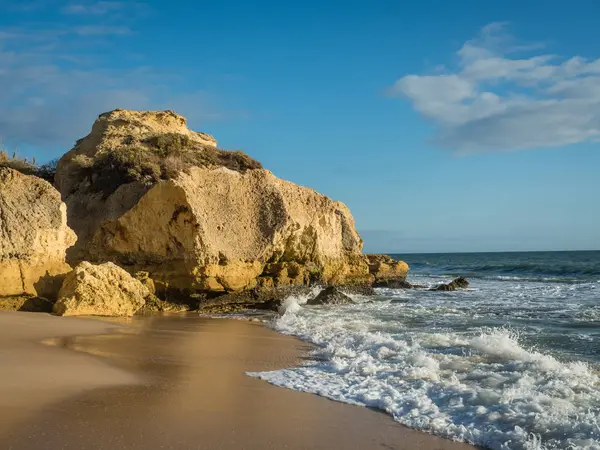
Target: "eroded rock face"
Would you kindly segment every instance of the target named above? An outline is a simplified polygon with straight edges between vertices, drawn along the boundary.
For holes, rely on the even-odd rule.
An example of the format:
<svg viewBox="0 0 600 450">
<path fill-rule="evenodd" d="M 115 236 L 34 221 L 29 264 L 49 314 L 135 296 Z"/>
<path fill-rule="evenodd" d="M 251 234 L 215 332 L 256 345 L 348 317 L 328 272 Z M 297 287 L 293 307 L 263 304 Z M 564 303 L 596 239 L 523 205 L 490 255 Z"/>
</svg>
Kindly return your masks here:
<svg viewBox="0 0 600 450">
<path fill-rule="evenodd" d="M 370 272 L 375 277 L 375 285 L 384 285 L 390 281 L 404 281 L 409 270 L 409 266 L 403 261 L 395 260 L 388 255 L 382 254 L 370 254 L 366 256 Z"/>
<path fill-rule="evenodd" d="M 117 110 L 100 116 L 91 133 L 62 158 L 57 169 L 56 182 L 68 206 L 70 224 L 79 236 L 78 244 L 69 255 L 75 261 L 88 260 L 94 262 L 113 261 L 131 273 L 143 271 L 155 282 L 157 296 L 168 290 L 215 292 L 238 292 L 258 287 L 267 289 L 303 285 L 315 281 L 331 284 L 368 282 L 372 280 L 365 258 L 361 255 L 362 241 L 355 230 L 353 219 L 347 207 L 311 190 L 277 178 L 243 153 L 218 151 L 214 139 L 208 135 L 195 133 L 186 128 L 184 118 L 171 112 L 137 112 Z"/>
<path fill-rule="evenodd" d="M 37 177 L 24 175 L 17 171 L 7 168 L 0 168 L 0 296 L 32 295 L 51 298 L 55 297 L 64 276 L 71 268 L 65 261 L 65 250 L 76 242 L 76 235 L 67 225 L 66 206 L 61 200 L 60 195 L 49 183 Z"/>
<path fill-rule="evenodd" d="M 71 316 L 78 315 L 123 316 L 131 316 L 144 306 L 147 298 L 151 296 L 149 289 L 124 270 L 110 262 L 98 265 L 94 265 L 88 262 L 83 262 L 67 275 L 59 292 L 58 299 L 53 308 L 53 312 L 59 315 Z"/>
<path fill-rule="evenodd" d="M 114 261 L 134 271 L 145 270 L 156 281 L 176 288 L 206 291 L 236 291 L 252 289 L 258 285 L 264 288 L 305 284 L 311 280 L 330 284 L 369 280 L 368 268 L 361 254 L 362 241 L 354 228 L 353 218 L 345 206 L 311 190 L 277 178 L 267 170 L 253 170 L 242 173 L 223 168 L 193 168 L 172 180 L 159 182 L 146 193 L 134 207 L 115 220 L 105 222 L 99 226 L 88 248 L 90 259 L 98 261 Z"/>
</svg>

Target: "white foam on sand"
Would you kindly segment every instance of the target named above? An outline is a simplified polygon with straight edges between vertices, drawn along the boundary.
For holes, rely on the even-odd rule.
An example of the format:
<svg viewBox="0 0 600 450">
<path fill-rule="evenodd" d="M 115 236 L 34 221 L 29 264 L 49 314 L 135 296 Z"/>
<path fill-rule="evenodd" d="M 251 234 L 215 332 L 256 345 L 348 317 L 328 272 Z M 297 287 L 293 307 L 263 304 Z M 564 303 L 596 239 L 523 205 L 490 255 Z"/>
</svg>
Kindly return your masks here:
<svg viewBox="0 0 600 450">
<path fill-rule="evenodd" d="M 567 362 L 523 346 L 515 332 L 507 328 L 485 329 L 462 333 L 433 331 L 426 329 L 416 331 L 403 323 L 401 305 L 381 301 L 370 304 L 330 307 L 305 307 L 307 297 L 286 298 L 281 309 L 281 316 L 272 325 L 280 332 L 297 336 L 316 344 L 315 361 L 303 367 L 249 374 L 274 384 L 348 403 L 373 407 L 386 411 L 402 424 L 452 439 L 465 441 L 499 450 L 538 449 L 600 449 L 600 381 L 597 371 L 583 362 Z"/>
</svg>

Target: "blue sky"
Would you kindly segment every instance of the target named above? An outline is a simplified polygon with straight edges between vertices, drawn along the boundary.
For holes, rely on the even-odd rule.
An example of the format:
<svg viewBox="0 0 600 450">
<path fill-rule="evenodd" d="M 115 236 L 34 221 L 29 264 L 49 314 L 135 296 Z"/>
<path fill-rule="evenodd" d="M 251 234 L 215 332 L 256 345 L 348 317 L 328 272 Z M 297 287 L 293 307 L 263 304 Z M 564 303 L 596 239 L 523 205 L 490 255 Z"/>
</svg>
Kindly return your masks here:
<svg viewBox="0 0 600 450">
<path fill-rule="evenodd" d="M 97 114 L 118 107 L 136 109 L 173 109 L 187 116 L 190 128 L 214 134 L 222 148 L 243 149 L 280 177 L 312 188 L 350 205 L 367 251 L 415 252 L 600 249 L 600 5 L 595 1 L 554 2 L 396 1 L 213 2 L 2 0 L 0 4 L 0 136 L 5 147 L 45 161 L 68 151 L 75 140 L 87 134 Z"/>
</svg>

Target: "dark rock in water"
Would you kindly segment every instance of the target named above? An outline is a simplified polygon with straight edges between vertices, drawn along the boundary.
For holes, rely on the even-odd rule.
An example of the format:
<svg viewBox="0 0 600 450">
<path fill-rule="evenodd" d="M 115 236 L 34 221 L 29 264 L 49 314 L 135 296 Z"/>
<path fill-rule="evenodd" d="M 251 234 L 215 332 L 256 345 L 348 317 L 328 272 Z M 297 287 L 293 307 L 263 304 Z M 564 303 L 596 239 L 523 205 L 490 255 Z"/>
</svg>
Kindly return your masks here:
<svg viewBox="0 0 600 450">
<path fill-rule="evenodd" d="M 291 295 L 300 296 L 309 295 L 313 287 L 300 285 L 296 286 L 284 286 L 267 288 L 263 287 L 258 287 L 252 290 L 239 292 L 234 292 L 201 298 L 196 307 L 200 313 L 210 314 L 221 313 L 240 312 L 247 310 L 278 311 L 284 299 Z M 312 305 L 355 303 L 345 293 L 365 295 L 375 295 L 374 289 L 369 285 L 349 285 L 337 287 L 329 287 L 325 289 L 315 298 L 307 303 Z"/>
<path fill-rule="evenodd" d="M 389 279 L 385 280 L 381 280 L 377 281 L 372 286 L 378 288 L 405 289 L 416 289 L 425 288 L 424 285 L 417 284 L 413 284 L 404 280 L 394 279 Z"/>
<path fill-rule="evenodd" d="M 356 285 L 348 285 L 340 286 L 341 291 L 346 294 L 354 294 L 359 295 L 370 296 L 377 295 L 373 288 L 372 284 L 358 284 Z"/>
<path fill-rule="evenodd" d="M 469 283 L 467 279 L 463 277 L 459 277 L 449 283 L 440 285 L 435 288 L 429 290 L 436 291 L 454 291 L 458 289 L 463 289 L 468 287 Z"/>
<path fill-rule="evenodd" d="M 381 288 L 382 287 L 394 289 L 412 289 L 421 288 L 425 287 L 421 285 L 412 284 L 404 280 L 387 279 L 389 280 L 382 280 L 376 281 L 373 285 L 373 287 L 377 287 Z"/>
<path fill-rule="evenodd" d="M 330 286 L 321 291 L 318 296 L 312 299 L 307 302 L 308 305 L 316 305 L 331 304 L 335 305 L 346 304 L 354 304 L 355 302 L 349 297 L 334 286 Z"/>
<path fill-rule="evenodd" d="M 274 298 L 263 302 L 259 302 L 252 304 L 247 305 L 247 309 L 255 309 L 269 311 L 278 311 L 282 303 L 281 299 Z"/>
<path fill-rule="evenodd" d="M 277 311 L 283 299 L 290 295 L 306 295 L 310 293 L 311 288 L 307 286 L 285 286 L 287 287 L 269 288 L 257 288 L 249 291 L 235 292 L 218 295 L 210 298 L 206 298 L 199 302 L 198 308 L 200 313 L 233 312 L 237 312 L 249 309 L 259 309 L 264 310 Z"/>
</svg>

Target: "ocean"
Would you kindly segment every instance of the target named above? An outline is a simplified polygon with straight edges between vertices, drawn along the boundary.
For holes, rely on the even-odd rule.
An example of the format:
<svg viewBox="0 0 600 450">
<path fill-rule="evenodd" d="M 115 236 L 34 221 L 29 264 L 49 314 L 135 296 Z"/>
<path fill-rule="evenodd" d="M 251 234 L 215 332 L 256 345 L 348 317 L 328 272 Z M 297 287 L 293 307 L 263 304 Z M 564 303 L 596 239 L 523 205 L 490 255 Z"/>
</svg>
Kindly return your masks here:
<svg viewBox="0 0 600 450">
<path fill-rule="evenodd" d="M 274 330 L 317 344 L 312 360 L 301 367 L 250 374 L 276 385 L 323 396 L 338 401 L 376 408 L 386 412 L 401 424 L 455 440 L 462 440 L 493 449 L 600 449 L 600 251 L 583 252 L 548 252 L 391 255 L 407 262 L 411 268 L 407 281 L 432 287 L 464 275 L 471 283 L 469 289 L 452 292 L 434 292 L 425 290 L 377 289 L 377 297 L 354 296 L 357 305 L 309 307 L 304 304 L 308 298 L 290 297 L 284 301 L 280 316 L 271 323 Z"/>
</svg>

